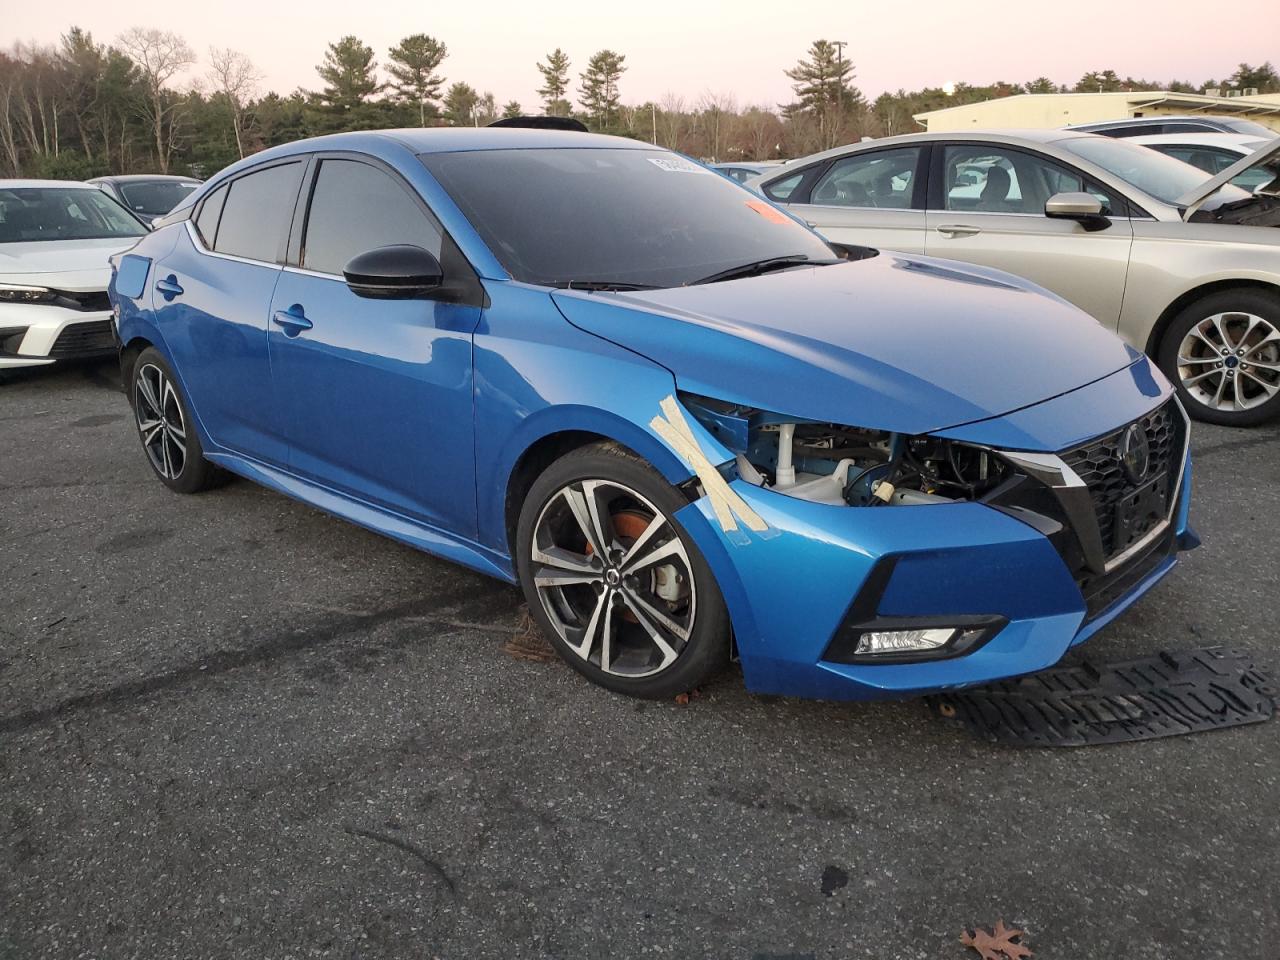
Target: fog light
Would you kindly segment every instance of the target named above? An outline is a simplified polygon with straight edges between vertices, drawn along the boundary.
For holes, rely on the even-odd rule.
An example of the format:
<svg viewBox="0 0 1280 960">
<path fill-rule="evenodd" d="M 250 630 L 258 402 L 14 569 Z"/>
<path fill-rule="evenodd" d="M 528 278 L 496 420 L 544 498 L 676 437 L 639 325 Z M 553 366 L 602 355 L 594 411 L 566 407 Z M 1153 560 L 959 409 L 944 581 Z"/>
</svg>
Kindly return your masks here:
<svg viewBox="0 0 1280 960">
<path fill-rule="evenodd" d="M 868 631 L 861 634 L 854 651 L 855 656 L 883 654 L 925 652 L 943 647 L 959 632 L 952 628 L 925 629 L 884 631 Z"/>
</svg>

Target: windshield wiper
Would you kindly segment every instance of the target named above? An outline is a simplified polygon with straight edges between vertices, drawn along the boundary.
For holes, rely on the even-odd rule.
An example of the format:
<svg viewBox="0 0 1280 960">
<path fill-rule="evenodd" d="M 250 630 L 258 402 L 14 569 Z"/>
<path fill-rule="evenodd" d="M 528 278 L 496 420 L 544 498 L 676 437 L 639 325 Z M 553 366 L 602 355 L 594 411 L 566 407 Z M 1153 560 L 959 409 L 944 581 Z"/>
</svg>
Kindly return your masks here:
<svg viewBox="0 0 1280 960">
<path fill-rule="evenodd" d="M 603 280 L 570 279 L 572 280 L 550 281 L 547 285 L 564 289 L 587 291 L 632 291 L 658 289 L 654 285 L 634 283 L 623 281 Z"/>
<path fill-rule="evenodd" d="M 791 254 L 793 255 L 778 256 L 754 261 L 723 270 L 690 282 L 689 285 L 696 285 L 758 275 L 769 271 L 803 263 L 815 265 L 825 265 L 841 262 L 837 260 L 812 260 L 805 254 Z"/>
</svg>

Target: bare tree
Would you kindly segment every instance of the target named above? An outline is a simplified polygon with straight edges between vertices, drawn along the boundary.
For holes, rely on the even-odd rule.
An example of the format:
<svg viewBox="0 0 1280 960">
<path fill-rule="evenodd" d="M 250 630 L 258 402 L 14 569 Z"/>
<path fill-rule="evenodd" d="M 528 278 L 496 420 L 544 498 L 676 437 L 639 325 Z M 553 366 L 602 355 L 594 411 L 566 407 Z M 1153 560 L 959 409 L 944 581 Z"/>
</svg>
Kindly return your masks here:
<svg viewBox="0 0 1280 960">
<path fill-rule="evenodd" d="M 245 155 L 243 140 L 243 122 L 246 103 L 254 97 L 261 76 L 247 56 L 230 48 L 222 49 L 210 47 L 209 53 L 211 66 L 207 76 L 215 91 L 226 99 L 232 115 L 233 128 L 238 152 L 242 159 Z"/>
<path fill-rule="evenodd" d="M 659 103 L 658 124 L 658 139 L 660 144 L 670 149 L 685 152 L 684 137 L 687 126 L 686 106 L 684 98 L 672 92 L 665 93 Z"/>
<path fill-rule="evenodd" d="M 701 97 L 699 103 L 701 115 L 700 119 L 704 130 L 710 155 L 713 160 L 720 160 L 726 139 L 726 126 L 732 116 L 736 114 L 736 100 L 731 94 L 715 93 L 708 89 Z"/>
<path fill-rule="evenodd" d="M 186 41 L 177 34 L 152 28 L 133 27 L 117 39 L 121 47 L 138 68 L 147 94 L 144 106 L 144 112 L 153 129 L 157 161 L 162 172 L 167 174 L 176 136 L 178 113 L 182 103 L 168 87 L 174 78 L 196 62 L 196 55 Z"/>
</svg>

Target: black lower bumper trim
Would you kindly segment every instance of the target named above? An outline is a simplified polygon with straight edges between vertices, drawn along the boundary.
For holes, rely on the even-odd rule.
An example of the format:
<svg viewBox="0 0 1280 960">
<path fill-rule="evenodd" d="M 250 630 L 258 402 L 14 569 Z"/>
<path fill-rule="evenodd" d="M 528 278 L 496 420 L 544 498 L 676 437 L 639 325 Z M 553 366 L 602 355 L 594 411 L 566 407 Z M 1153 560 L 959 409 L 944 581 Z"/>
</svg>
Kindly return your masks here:
<svg viewBox="0 0 1280 960">
<path fill-rule="evenodd" d="M 1269 674 L 1259 669 L 1246 652 L 1219 647 L 1201 650 L 1164 652 L 1148 658 L 1112 664 L 1088 661 L 1077 667 L 1060 667 L 974 689 L 932 696 L 928 702 L 941 716 L 960 722 L 974 734 L 992 742 L 1018 746 L 1077 746 L 1143 740 L 1231 727 L 1265 721 L 1275 714 L 1279 692 Z"/>
</svg>

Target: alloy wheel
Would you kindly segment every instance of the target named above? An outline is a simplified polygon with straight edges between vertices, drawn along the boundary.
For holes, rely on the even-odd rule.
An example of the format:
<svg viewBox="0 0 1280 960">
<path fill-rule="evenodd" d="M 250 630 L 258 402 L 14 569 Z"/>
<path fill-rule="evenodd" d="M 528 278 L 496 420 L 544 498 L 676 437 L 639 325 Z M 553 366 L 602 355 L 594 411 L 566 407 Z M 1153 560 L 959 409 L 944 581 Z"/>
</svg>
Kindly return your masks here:
<svg viewBox="0 0 1280 960">
<path fill-rule="evenodd" d="M 186 464 L 187 443 L 186 424 L 176 391 L 169 377 L 157 365 L 148 363 L 139 367 L 135 376 L 134 391 L 134 402 L 137 424 L 144 448 L 154 469 L 163 479 L 174 480 L 181 476 Z"/>
<path fill-rule="evenodd" d="M 1248 410 L 1264 404 L 1280 393 L 1280 333 L 1272 323 L 1254 314 L 1246 312 L 1226 312 L 1211 315 L 1190 328 L 1179 346 L 1177 354 L 1177 371 L 1182 386 L 1192 398 L 1210 409 L 1227 412 Z"/>
<path fill-rule="evenodd" d="M 536 522 L 531 548 L 531 578 L 543 608 L 560 638 L 576 656 L 611 675 L 634 678 L 652 676 L 669 668 L 690 640 L 696 613 L 696 590 L 689 555 L 677 530 L 662 512 L 633 489 L 613 481 L 586 478 L 566 485 L 547 501 Z"/>
</svg>

